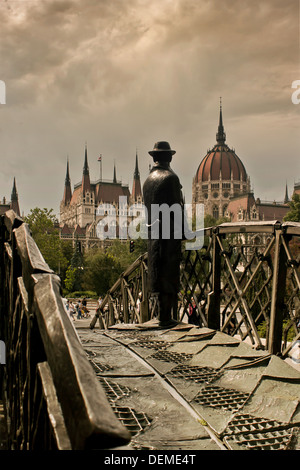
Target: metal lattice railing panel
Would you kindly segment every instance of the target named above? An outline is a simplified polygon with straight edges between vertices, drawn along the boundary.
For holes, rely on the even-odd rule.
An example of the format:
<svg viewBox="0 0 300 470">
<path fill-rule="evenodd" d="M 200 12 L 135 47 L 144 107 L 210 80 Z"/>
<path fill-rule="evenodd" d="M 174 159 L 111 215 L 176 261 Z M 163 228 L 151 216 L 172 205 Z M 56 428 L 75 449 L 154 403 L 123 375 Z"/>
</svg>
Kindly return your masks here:
<svg viewBox="0 0 300 470">
<path fill-rule="evenodd" d="M 200 326 L 222 331 L 232 336 L 238 335 L 241 340 L 249 340 L 256 348 L 265 349 L 274 354 L 287 355 L 300 336 L 300 223 L 281 224 L 276 221 L 251 223 L 228 223 L 205 229 L 203 247 L 199 250 L 185 250 L 183 245 L 181 273 L 181 288 L 178 301 L 178 319 L 185 322 L 190 322 L 189 311 L 191 300 L 195 301 L 198 319 L 196 323 Z M 158 315 L 158 302 L 155 296 L 150 297 L 147 286 L 147 253 L 127 269 L 107 294 L 100 309 L 91 324 L 91 329 L 99 318 L 101 328 L 106 328 L 118 322 L 131 323 L 142 323 L 151 319 Z"/>
</svg>

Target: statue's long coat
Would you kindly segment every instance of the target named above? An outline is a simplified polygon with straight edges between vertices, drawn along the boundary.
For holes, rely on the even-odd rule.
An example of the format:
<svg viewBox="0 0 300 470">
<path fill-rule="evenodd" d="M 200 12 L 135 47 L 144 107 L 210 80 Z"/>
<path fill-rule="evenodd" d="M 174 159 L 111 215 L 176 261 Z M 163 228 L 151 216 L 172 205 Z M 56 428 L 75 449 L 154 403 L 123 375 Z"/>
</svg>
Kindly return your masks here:
<svg viewBox="0 0 300 470">
<path fill-rule="evenodd" d="M 168 204 L 170 208 L 174 204 L 179 204 L 183 211 L 183 201 L 180 181 L 178 177 L 173 171 L 167 163 L 156 162 L 144 184 L 143 189 L 144 203 L 148 212 L 148 271 L 149 289 L 151 293 L 176 294 L 180 291 L 180 271 L 181 249 L 181 239 L 174 239 L 174 224 L 173 215 L 171 211 L 170 239 L 162 239 L 161 236 L 157 239 L 151 239 L 151 204 Z M 180 231 L 182 230 L 183 224 L 181 224 Z M 179 228 L 177 223 L 175 229 Z"/>
</svg>

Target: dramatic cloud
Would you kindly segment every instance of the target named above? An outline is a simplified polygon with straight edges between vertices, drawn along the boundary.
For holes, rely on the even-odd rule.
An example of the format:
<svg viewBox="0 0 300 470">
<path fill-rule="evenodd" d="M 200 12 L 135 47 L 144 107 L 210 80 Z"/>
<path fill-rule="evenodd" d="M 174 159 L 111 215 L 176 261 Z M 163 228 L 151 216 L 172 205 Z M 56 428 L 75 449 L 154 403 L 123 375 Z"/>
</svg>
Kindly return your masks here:
<svg viewBox="0 0 300 470">
<path fill-rule="evenodd" d="M 87 140 L 91 178 L 98 179 L 97 156 L 103 153 L 103 176 L 111 179 L 115 160 L 118 177 L 131 186 L 137 147 L 142 178 L 146 177 L 151 157 L 147 154 L 156 140 L 168 140 L 177 151 L 172 164 L 181 179 L 187 200 L 191 197 L 192 178 L 208 147 L 214 146 L 218 120 L 219 97 L 223 96 L 223 112 L 228 144 L 236 149 L 249 174 L 257 198 L 283 200 L 286 180 L 291 194 L 294 182 L 299 180 L 299 119 L 300 105 L 294 105 L 291 100 L 293 81 L 299 79 L 299 0 L 267 0 L 263 1 L 223 0 L 80 0 L 0 1 L 0 79 L 5 81 L 7 89 L 7 105 L 0 105 L 1 195 L 9 198 L 14 175 L 17 180 L 21 209 L 26 213 L 33 207 L 52 207 L 58 213 L 63 190 L 66 160 L 69 155 L 72 184 L 81 179 L 84 145 Z"/>
</svg>

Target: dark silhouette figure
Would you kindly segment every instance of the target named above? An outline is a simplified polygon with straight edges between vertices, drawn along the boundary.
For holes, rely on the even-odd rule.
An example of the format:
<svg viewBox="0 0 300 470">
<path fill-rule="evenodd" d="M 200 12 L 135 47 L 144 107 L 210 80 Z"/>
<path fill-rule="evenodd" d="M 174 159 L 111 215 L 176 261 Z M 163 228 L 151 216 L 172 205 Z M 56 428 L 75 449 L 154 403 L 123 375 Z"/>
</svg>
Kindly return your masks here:
<svg viewBox="0 0 300 470">
<path fill-rule="evenodd" d="M 183 200 L 179 178 L 170 167 L 170 163 L 175 152 L 170 146 L 168 142 L 157 142 L 154 147 L 149 153 L 154 158 L 154 164 L 143 186 L 144 203 L 148 213 L 148 275 L 150 296 L 157 297 L 159 325 L 163 327 L 168 327 L 176 324 L 177 315 L 178 293 L 180 289 L 180 268 L 183 219 Z M 163 211 L 157 215 L 157 205 L 161 206 L 165 203 L 169 208 L 175 204 L 177 209 L 177 214 L 169 210 L 169 220 L 163 220 Z M 169 234 L 166 238 L 162 227 L 169 228 Z M 155 211 L 153 205 L 156 205 Z"/>
</svg>

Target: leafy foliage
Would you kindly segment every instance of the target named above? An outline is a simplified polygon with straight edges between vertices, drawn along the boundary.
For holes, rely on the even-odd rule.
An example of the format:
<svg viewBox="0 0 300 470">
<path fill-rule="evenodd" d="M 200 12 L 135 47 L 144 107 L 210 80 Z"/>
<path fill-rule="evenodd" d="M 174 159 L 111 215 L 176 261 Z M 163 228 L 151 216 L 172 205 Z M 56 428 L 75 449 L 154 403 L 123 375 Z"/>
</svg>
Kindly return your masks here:
<svg viewBox="0 0 300 470">
<path fill-rule="evenodd" d="M 69 264 L 72 251 L 72 246 L 70 242 L 61 240 L 59 236 L 58 221 L 52 209 L 46 209 L 48 208 L 41 209 L 36 207 L 30 211 L 30 213 L 23 219 L 28 224 L 32 234 L 33 239 L 34 239 L 46 262 L 56 273 L 61 274 L 63 278 Z"/>
<path fill-rule="evenodd" d="M 288 204 L 290 209 L 289 211 L 284 218 L 284 221 L 287 221 L 300 222 L 300 194 L 294 193 L 292 197 L 292 199 Z"/>
<path fill-rule="evenodd" d="M 112 245 L 105 250 L 101 249 L 97 249 L 90 250 L 83 255 L 77 247 L 72 257 L 70 265 L 67 270 L 64 284 L 67 292 L 86 290 L 95 292 L 99 295 L 105 295 L 119 277 L 121 273 L 125 271 L 139 256 L 147 251 L 147 241 L 142 239 L 134 240 L 134 252 L 130 253 L 129 248 L 129 241 L 124 243 L 117 239 L 112 241 Z"/>
<path fill-rule="evenodd" d="M 145 240 L 140 238 L 134 241 L 134 251 L 130 254 L 129 245 L 129 240 L 125 243 L 118 239 L 113 240 L 112 245 L 107 249 L 107 253 L 111 255 L 117 259 L 120 264 L 123 271 L 128 267 L 141 255 L 147 252 L 147 240 Z"/>
<path fill-rule="evenodd" d="M 101 250 L 92 250 L 87 252 L 84 258 L 84 264 L 82 288 L 86 290 L 95 291 L 99 295 L 105 295 L 115 282 L 121 273 L 122 271 L 122 267 L 118 260 L 112 255 Z"/>
</svg>

